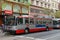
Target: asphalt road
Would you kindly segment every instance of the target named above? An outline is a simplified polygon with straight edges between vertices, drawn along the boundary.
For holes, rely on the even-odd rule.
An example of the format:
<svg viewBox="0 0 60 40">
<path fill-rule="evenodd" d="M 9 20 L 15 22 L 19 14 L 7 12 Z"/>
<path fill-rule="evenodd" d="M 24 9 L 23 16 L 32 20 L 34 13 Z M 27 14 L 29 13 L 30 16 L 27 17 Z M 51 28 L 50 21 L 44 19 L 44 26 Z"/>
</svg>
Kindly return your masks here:
<svg viewBox="0 0 60 40">
<path fill-rule="evenodd" d="M 51 31 L 47 31 L 34 33 L 26 34 L 20 35 L 8 36 L 4 36 L 2 37 L 1 35 L 0 40 L 60 40 L 60 30 L 53 30 Z"/>
</svg>

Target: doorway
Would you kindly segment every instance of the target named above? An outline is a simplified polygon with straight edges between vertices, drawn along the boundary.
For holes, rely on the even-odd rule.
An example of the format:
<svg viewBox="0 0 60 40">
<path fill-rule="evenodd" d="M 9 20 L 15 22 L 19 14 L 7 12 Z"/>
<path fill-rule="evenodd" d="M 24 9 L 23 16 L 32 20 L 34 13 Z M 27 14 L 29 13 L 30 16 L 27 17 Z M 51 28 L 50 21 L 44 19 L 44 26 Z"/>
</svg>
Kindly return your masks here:
<svg viewBox="0 0 60 40">
<path fill-rule="evenodd" d="M 3 25 L 3 20 L 1 19 L 3 19 L 1 14 L 0 17 L 0 27 L 2 23 Z"/>
</svg>

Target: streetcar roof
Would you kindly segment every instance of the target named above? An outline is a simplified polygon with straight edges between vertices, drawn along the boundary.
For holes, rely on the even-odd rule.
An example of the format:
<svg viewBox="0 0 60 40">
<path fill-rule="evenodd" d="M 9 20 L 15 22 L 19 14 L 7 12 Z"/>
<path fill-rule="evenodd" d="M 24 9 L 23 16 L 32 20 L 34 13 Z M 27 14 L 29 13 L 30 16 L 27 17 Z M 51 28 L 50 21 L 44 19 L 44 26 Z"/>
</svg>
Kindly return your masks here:
<svg viewBox="0 0 60 40">
<path fill-rule="evenodd" d="M 56 21 L 60 20 L 60 18 L 54 18 L 56 19 L 51 19 Z"/>
</svg>

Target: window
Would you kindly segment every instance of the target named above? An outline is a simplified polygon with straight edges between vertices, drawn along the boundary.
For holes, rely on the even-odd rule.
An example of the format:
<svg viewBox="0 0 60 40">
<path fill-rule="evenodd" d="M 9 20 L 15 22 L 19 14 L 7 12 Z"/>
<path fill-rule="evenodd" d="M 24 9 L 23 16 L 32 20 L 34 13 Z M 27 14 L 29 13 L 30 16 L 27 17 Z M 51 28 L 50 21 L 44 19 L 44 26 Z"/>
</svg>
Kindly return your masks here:
<svg viewBox="0 0 60 40">
<path fill-rule="evenodd" d="M 43 21 L 43 24 L 46 24 L 46 21 Z"/>
<path fill-rule="evenodd" d="M 47 1 L 50 2 L 50 0 Z"/>
<path fill-rule="evenodd" d="M 39 24 L 43 24 L 43 21 L 41 20 L 37 20 L 37 22 L 35 23 Z"/>
<path fill-rule="evenodd" d="M 28 13 L 28 8 L 26 7 L 22 7 L 22 13 Z"/>
<path fill-rule="evenodd" d="M 17 1 L 20 2 L 20 0 Z"/>
<path fill-rule="evenodd" d="M 30 24 L 34 24 L 34 19 L 32 18 L 30 18 Z"/>
<path fill-rule="evenodd" d="M 52 3 L 52 7 L 54 7 L 54 3 Z"/>
<path fill-rule="evenodd" d="M 39 5 L 39 1 L 36 1 L 36 5 Z"/>
<path fill-rule="evenodd" d="M 42 8 L 43 4 L 41 1 L 41 6 Z"/>
<path fill-rule="evenodd" d="M 23 24 L 23 18 L 18 18 L 18 24 Z"/>
<path fill-rule="evenodd" d="M 27 3 L 28 1 L 29 0 L 24 0 L 24 3 Z"/>
<path fill-rule="evenodd" d="M 34 9 L 32 8 L 31 7 L 30 12 L 34 12 Z"/>
<path fill-rule="evenodd" d="M 13 0 L 15 1 L 17 0 Z"/>
<path fill-rule="evenodd" d="M 27 0 L 26 0 L 27 2 L 29 1 Z"/>
<path fill-rule="evenodd" d="M 29 23 L 29 18 L 25 18 L 25 24 L 28 23 Z"/>
<path fill-rule="evenodd" d="M 13 8 L 13 12 L 15 12 L 20 13 L 20 9 L 19 5 L 14 5 Z"/>
<path fill-rule="evenodd" d="M 40 13 L 40 10 L 39 9 L 35 9 L 31 8 L 30 11 L 31 12 L 36 13 Z"/>
<path fill-rule="evenodd" d="M 34 4 L 34 0 L 30 1 L 33 3 L 31 4 Z"/>
<path fill-rule="evenodd" d="M 17 23 L 14 16 L 7 16 L 5 23 L 5 25 L 11 25 L 9 26 L 17 25 Z"/>
<path fill-rule="evenodd" d="M 50 6 L 50 4 L 48 4 L 48 9 Z"/>
<path fill-rule="evenodd" d="M 47 0 L 45 0 L 45 1 L 46 1 Z"/>
<path fill-rule="evenodd" d="M 45 7 L 47 7 L 47 4 L 45 2 Z"/>
<path fill-rule="evenodd" d="M 40 13 L 40 10 L 36 9 L 35 12 L 36 13 Z"/>
</svg>

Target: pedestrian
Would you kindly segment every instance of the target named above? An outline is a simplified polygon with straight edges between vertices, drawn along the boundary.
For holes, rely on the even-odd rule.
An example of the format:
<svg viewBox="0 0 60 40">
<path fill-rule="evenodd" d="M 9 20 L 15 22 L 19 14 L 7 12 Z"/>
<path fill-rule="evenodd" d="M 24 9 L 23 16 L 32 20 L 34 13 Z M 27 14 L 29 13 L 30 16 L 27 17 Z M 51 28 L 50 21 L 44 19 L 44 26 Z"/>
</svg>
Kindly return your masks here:
<svg viewBox="0 0 60 40">
<path fill-rule="evenodd" d="M 46 29 L 49 30 L 48 23 L 46 23 Z"/>
<path fill-rule="evenodd" d="M 27 29 L 29 26 L 29 24 L 27 22 L 26 25 Z"/>
<path fill-rule="evenodd" d="M 5 25 L 3 23 L 2 26 L 2 32 L 4 32 Z"/>
</svg>

